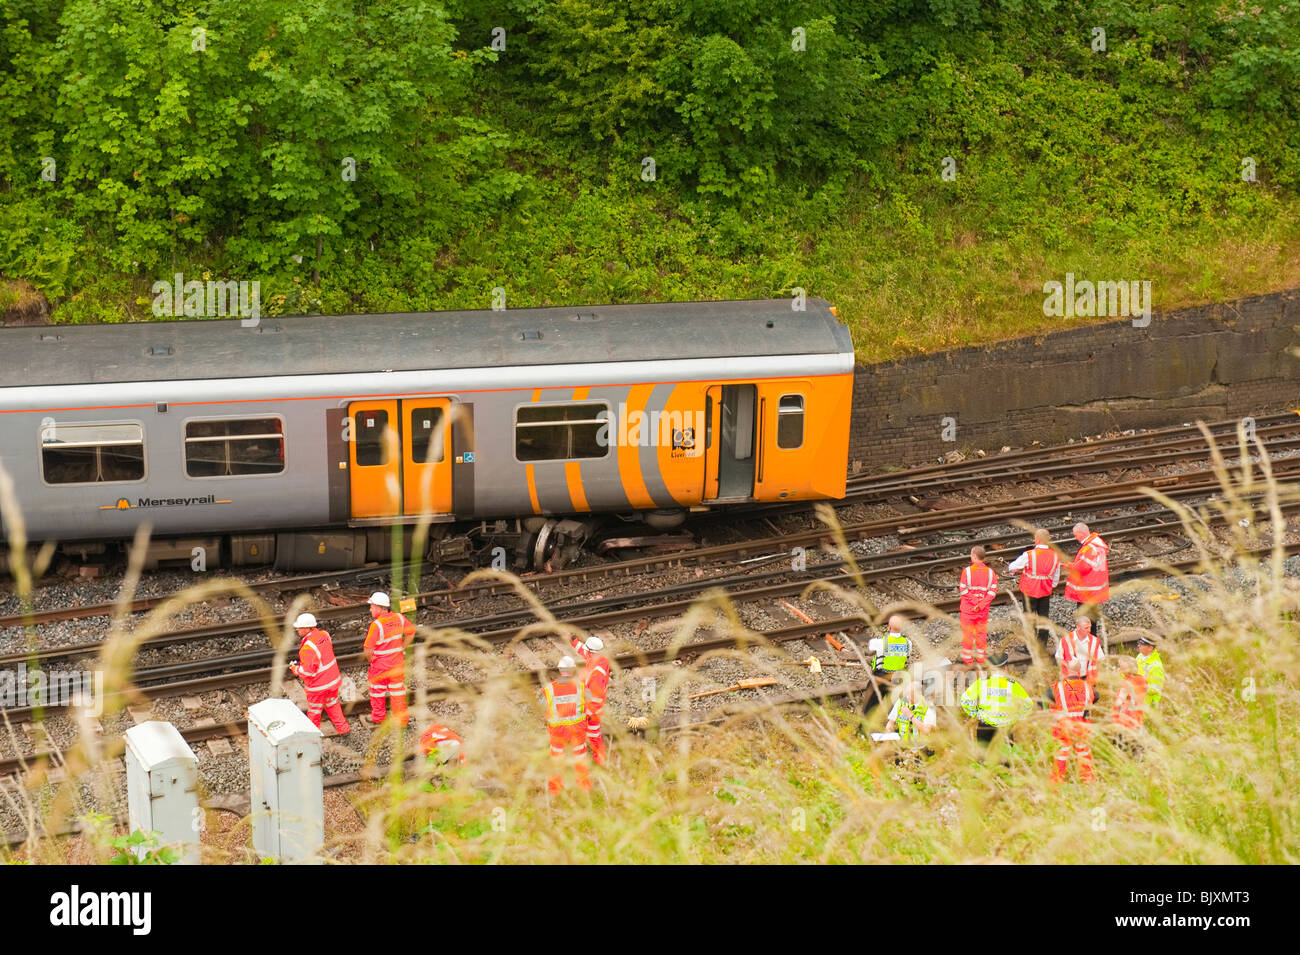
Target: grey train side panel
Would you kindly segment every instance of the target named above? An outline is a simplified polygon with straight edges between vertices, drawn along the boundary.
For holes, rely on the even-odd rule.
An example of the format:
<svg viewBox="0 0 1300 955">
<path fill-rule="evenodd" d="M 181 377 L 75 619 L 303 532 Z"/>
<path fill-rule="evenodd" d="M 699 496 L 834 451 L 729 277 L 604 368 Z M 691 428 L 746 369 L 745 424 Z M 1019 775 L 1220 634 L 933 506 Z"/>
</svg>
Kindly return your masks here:
<svg viewBox="0 0 1300 955">
<path fill-rule="evenodd" d="M 341 414 L 349 401 L 369 397 L 451 396 L 472 404 L 472 417 L 461 422 L 459 441 L 474 451 L 475 461 L 453 471 L 453 500 L 460 519 L 533 513 L 523 464 L 514 455 L 514 409 L 540 388 L 542 401 L 571 401 L 574 386 L 590 388 L 590 400 L 607 400 L 614 411 L 636 383 L 656 384 L 646 410 L 661 410 L 675 382 L 844 374 L 852 370 L 852 352 L 827 354 L 556 365 L 444 370 L 436 375 L 442 390 L 429 390 L 429 372 L 283 376 L 265 378 L 127 382 L 108 384 L 0 388 L 0 463 L 11 473 L 31 539 L 129 538 L 139 520 L 147 521 L 156 535 L 324 526 L 340 523 L 338 471 Z M 39 431 L 47 416 L 58 422 L 139 422 L 145 430 L 146 475 L 144 481 L 55 487 L 41 481 Z M 197 418 L 264 417 L 272 415 L 283 419 L 286 467 L 281 474 L 219 478 L 189 478 L 184 467 L 184 421 Z M 607 456 L 579 461 L 585 494 L 593 510 L 625 509 L 628 505 L 619 472 L 617 449 L 611 448 Z M 567 513 L 573 510 L 562 462 L 538 462 L 535 469 L 542 508 Z M 653 447 L 638 449 L 645 480 L 657 504 L 674 506 L 659 473 Z M 186 504 L 140 506 L 151 499 L 191 500 Z M 123 498 L 132 506 L 120 510 L 114 505 Z M 159 401 L 168 403 L 165 414 L 155 410 Z"/>
</svg>

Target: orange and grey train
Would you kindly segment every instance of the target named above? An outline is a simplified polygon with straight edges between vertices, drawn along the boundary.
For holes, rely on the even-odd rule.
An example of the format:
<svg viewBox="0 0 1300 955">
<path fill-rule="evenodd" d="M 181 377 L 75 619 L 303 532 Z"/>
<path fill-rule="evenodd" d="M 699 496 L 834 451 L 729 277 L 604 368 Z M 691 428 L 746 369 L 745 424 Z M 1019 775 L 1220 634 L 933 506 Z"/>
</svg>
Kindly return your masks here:
<svg viewBox="0 0 1300 955">
<path fill-rule="evenodd" d="M 97 554 L 150 528 L 149 563 L 204 552 L 206 565 L 274 563 L 284 570 L 344 568 L 385 559 L 424 522 L 432 557 L 473 559 L 492 543 L 511 542 L 521 564 L 558 558 L 613 514 L 663 530 L 682 523 L 689 512 L 745 503 L 833 499 L 844 495 L 854 367 L 851 338 L 828 303 L 812 298 L 801 311 L 785 300 L 187 321 L 0 329 L 0 463 L 13 482 L 14 498 L 3 515 L 7 540 L 18 511 L 30 542 L 55 541 L 69 554 Z"/>
</svg>

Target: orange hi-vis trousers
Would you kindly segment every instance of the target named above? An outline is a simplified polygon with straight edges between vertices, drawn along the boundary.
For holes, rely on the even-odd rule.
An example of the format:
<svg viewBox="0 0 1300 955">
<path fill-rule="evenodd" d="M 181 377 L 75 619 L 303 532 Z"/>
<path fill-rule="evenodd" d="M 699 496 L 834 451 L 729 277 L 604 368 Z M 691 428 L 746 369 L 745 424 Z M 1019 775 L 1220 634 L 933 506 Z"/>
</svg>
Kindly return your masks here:
<svg viewBox="0 0 1300 955">
<path fill-rule="evenodd" d="M 350 732 L 350 727 L 343 713 L 340 702 L 338 686 L 327 690 L 306 692 L 306 699 L 308 706 L 307 715 L 309 719 L 318 729 L 321 725 L 322 712 L 326 713 L 335 729 L 341 735 Z"/>
<path fill-rule="evenodd" d="M 1060 718 L 1053 730 L 1053 736 L 1059 744 L 1056 751 L 1052 776 L 1053 783 L 1063 781 L 1067 776 L 1071 753 L 1075 756 L 1078 766 L 1078 778 L 1081 783 L 1094 780 L 1090 742 L 1091 727 L 1087 721 L 1075 718 Z"/>
<path fill-rule="evenodd" d="M 393 716 L 400 726 L 406 726 L 409 721 L 405 694 L 404 675 L 404 660 L 399 660 L 398 666 L 392 667 L 386 664 L 383 670 L 372 666 L 367 676 L 370 689 L 371 719 L 376 723 L 382 722 L 386 715 L 385 698 L 391 698 Z"/>
<path fill-rule="evenodd" d="M 566 725 L 548 726 L 550 746 L 550 754 L 553 761 L 563 759 L 566 748 L 570 748 L 575 761 L 574 768 L 578 786 L 584 790 L 591 790 L 591 784 L 586 761 L 587 745 L 586 722 L 578 722 Z M 563 787 L 563 782 L 558 770 L 548 779 L 548 788 L 551 793 L 558 793 Z"/>
<path fill-rule="evenodd" d="M 586 742 L 591 752 L 593 761 L 597 765 L 603 765 L 605 760 L 605 750 L 601 727 L 601 712 L 587 714 L 585 724 Z"/>
<path fill-rule="evenodd" d="M 975 663 L 983 665 L 986 661 L 988 613 L 986 612 L 979 617 L 962 614 L 960 619 L 962 632 L 961 662 L 966 664 Z"/>
</svg>

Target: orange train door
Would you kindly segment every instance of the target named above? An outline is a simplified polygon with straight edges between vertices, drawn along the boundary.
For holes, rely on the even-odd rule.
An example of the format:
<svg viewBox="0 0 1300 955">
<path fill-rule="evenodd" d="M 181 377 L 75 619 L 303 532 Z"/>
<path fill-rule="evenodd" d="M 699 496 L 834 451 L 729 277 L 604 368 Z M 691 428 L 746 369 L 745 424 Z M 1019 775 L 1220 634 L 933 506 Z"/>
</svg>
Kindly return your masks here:
<svg viewBox="0 0 1300 955">
<path fill-rule="evenodd" d="M 809 471 L 813 461 L 805 445 L 805 409 L 812 391 L 808 380 L 787 380 L 778 382 L 764 382 L 759 391 L 758 425 L 760 434 L 756 481 L 756 494 L 760 500 L 774 500 L 805 492 L 810 485 Z"/>
<path fill-rule="evenodd" d="M 352 518 L 371 518 L 397 516 L 401 512 L 402 464 L 403 455 L 399 431 L 399 402 L 395 400 L 368 400 L 350 403 L 347 410 L 350 424 L 351 514 Z"/>
<path fill-rule="evenodd" d="M 403 399 L 401 407 L 403 500 L 405 515 L 448 514 L 452 509 L 452 475 L 450 401 L 445 398 Z"/>
</svg>

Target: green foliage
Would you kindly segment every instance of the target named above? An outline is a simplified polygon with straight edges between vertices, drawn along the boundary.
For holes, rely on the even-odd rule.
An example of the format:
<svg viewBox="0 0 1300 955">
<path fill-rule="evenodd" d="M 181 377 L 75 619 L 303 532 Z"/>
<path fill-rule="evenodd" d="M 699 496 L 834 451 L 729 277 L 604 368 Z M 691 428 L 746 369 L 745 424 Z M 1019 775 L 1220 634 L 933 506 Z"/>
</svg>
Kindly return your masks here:
<svg viewBox="0 0 1300 955">
<path fill-rule="evenodd" d="M 768 296 L 799 286 L 839 302 L 866 358 L 1044 330 L 1030 295 L 1049 277 L 1086 267 L 1154 279 L 1157 307 L 1291 285 L 1300 274 L 1300 4 L 1273 1 L 1240 13 L 1209 0 L 1119 1 L 1100 8 L 1051 0 L 653 0 L 633 6 L 608 0 L 265 0 L 254 5 L 205 0 L 0 0 L 0 271 L 30 280 L 55 302 L 58 321 L 144 320 L 151 281 L 178 271 L 261 281 L 268 314 L 486 306 L 492 286 L 507 287 L 510 305 Z M 1097 25 L 1106 29 L 1106 49 L 1092 48 Z M 56 179 L 41 179 L 45 158 L 55 160 Z M 949 159 L 957 178 L 939 176 Z"/>
<path fill-rule="evenodd" d="M 178 12 L 159 0 L 68 0 L 58 19 L 58 39 L 40 43 L 23 21 L 6 19 L 4 46 L 25 51 L 4 79 L 4 89 L 23 105 L 4 119 L 14 134 L 0 158 L 0 172 L 18 194 L 20 212 L 6 212 L 5 224 L 18 227 L 20 238 L 8 240 L 0 265 L 61 295 L 67 284 L 67 263 L 83 250 L 64 239 L 49 250 L 43 232 L 53 218 L 80 224 L 84 244 L 114 270 L 140 274 L 172 267 L 180 257 L 221 255 L 238 271 L 286 269 L 294 255 L 318 268 L 331 266 L 348 243 L 360 244 L 434 209 L 453 227 L 462 206 L 510 195 L 519 177 L 495 168 L 463 191 L 506 141 L 462 114 L 468 77 L 490 55 L 454 49 L 455 31 L 438 3 L 401 0 L 269 0 L 259 4 L 201 3 Z M 43 155 L 57 161 L 55 182 L 38 179 Z M 26 105 L 34 101 L 54 107 L 43 114 Z"/>
<path fill-rule="evenodd" d="M 156 831 L 146 832 L 137 830 L 126 836 L 118 836 L 112 843 L 116 853 L 108 862 L 114 865 L 172 865 L 180 860 L 180 852 L 173 848 L 158 846 L 162 834 Z"/>
<path fill-rule="evenodd" d="M 115 836 L 113 819 L 105 813 L 92 811 L 79 818 L 102 860 L 113 865 L 170 865 L 178 863 L 182 855 L 177 849 L 160 845 L 161 832 L 136 830 L 126 835 Z"/>
</svg>

